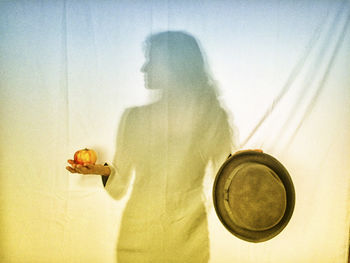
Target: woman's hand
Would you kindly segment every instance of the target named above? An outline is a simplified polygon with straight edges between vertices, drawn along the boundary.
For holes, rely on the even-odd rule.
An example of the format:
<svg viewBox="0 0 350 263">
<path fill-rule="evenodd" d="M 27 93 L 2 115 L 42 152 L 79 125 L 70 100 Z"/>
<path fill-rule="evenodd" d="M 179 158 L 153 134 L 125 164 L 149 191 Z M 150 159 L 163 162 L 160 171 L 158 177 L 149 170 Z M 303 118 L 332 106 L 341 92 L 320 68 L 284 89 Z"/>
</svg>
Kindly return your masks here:
<svg viewBox="0 0 350 263">
<path fill-rule="evenodd" d="M 110 172 L 110 168 L 101 164 L 89 164 L 83 165 L 75 163 L 74 160 L 68 160 L 68 163 L 72 166 L 66 166 L 66 168 L 69 172 L 73 173 L 86 174 L 92 174 L 96 175 L 109 176 L 111 171 Z"/>
</svg>

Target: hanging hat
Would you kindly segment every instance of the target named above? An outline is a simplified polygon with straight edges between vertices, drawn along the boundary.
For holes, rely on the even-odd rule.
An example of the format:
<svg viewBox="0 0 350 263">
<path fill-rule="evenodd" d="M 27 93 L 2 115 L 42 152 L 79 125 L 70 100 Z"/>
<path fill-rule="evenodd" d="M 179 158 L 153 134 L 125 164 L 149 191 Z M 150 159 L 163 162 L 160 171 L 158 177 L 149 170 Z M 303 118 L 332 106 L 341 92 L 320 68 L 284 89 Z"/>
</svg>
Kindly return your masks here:
<svg viewBox="0 0 350 263">
<path fill-rule="evenodd" d="M 233 234 L 239 238 L 251 242 L 260 242 L 268 240 L 280 233 L 288 223 L 293 213 L 295 201 L 295 193 L 293 184 L 290 176 L 284 166 L 275 158 L 265 153 L 254 151 L 244 151 L 229 157 L 219 170 L 214 183 L 213 193 L 214 207 L 219 218 L 225 227 Z"/>
</svg>

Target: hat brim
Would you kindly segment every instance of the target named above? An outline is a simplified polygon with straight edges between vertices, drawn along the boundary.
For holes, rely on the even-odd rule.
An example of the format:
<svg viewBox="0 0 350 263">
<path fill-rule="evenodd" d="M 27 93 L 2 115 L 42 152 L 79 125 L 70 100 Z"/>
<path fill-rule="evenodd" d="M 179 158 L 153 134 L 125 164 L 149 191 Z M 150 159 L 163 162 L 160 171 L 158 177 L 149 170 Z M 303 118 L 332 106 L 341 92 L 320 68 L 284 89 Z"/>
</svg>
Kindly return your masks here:
<svg viewBox="0 0 350 263">
<path fill-rule="evenodd" d="M 295 204 L 295 189 L 291 178 L 287 170 L 277 159 L 268 154 L 254 151 L 245 151 L 229 157 L 221 167 L 218 172 L 215 179 L 213 189 L 213 199 L 216 212 L 223 225 L 235 236 L 243 240 L 256 243 L 266 241 L 278 235 L 287 225 L 293 213 Z M 283 216 L 277 224 L 268 229 L 260 231 L 254 231 L 243 228 L 234 223 L 229 216 L 224 204 L 225 188 L 225 184 L 232 170 L 236 167 L 247 162 L 258 163 L 266 166 L 273 170 L 276 173 L 283 184 L 286 192 L 286 208 Z"/>
</svg>

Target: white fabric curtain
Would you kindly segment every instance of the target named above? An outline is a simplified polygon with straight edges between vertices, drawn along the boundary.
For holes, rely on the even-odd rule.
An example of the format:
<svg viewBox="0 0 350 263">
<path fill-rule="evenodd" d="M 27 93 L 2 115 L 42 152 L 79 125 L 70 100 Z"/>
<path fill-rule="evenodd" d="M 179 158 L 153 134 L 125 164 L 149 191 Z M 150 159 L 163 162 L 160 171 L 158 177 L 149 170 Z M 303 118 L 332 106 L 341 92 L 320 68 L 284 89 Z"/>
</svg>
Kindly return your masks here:
<svg viewBox="0 0 350 263">
<path fill-rule="evenodd" d="M 180 242 L 181 234 L 172 233 L 165 237 L 177 244 L 179 256 L 187 246 L 194 262 L 224 263 L 229 262 L 284 262 L 288 263 L 329 262 L 347 262 L 349 244 L 350 194 L 350 44 L 349 31 L 350 1 L 206 1 L 71 1 L 0 1 L 0 69 L 1 129 L 0 254 L 0 262 L 117 262 L 122 218 L 134 190 L 133 178 L 138 176 L 136 170 L 125 195 L 119 200 L 113 199 L 103 187 L 100 176 L 70 174 L 65 168 L 67 159 L 71 159 L 75 151 L 86 147 L 94 149 L 98 155 L 98 163 L 118 163 L 116 138 L 128 109 L 139 109 L 131 118 L 147 115 L 147 105 L 157 102 L 163 91 L 146 89 L 141 68 L 145 61 L 145 41 L 150 35 L 167 31 L 183 31 L 194 37 L 200 45 L 208 70 L 219 90 L 219 101 L 233 125 L 232 148 L 221 138 L 228 135 L 216 128 L 201 140 L 203 149 L 191 148 L 192 158 L 204 152 L 209 156 L 215 153 L 225 155 L 227 150 L 258 148 L 280 160 L 290 173 L 295 186 L 296 198 L 295 210 L 290 222 L 282 232 L 271 240 L 260 243 L 250 243 L 239 239 L 228 232 L 219 221 L 212 206 L 211 190 L 216 170 L 215 162 L 206 162 L 201 166 L 203 174 L 199 194 L 204 208 L 207 225 L 206 251 L 196 251 L 194 245 L 199 233 L 191 232 Z M 130 237 L 123 248 L 133 250 L 119 262 L 149 262 L 152 257 L 162 262 L 187 262 L 174 256 L 171 260 L 162 261 L 161 252 L 138 252 L 131 247 L 146 238 L 135 235 Z M 196 113 L 188 114 L 189 110 L 196 110 L 190 105 L 186 108 L 177 107 L 175 116 L 185 116 L 179 119 L 168 117 L 186 139 L 186 126 L 197 121 Z M 145 145 L 158 136 L 159 129 L 150 129 L 151 133 L 144 133 L 142 125 L 129 127 Z M 159 152 L 148 152 L 138 144 L 132 149 L 137 157 L 144 156 L 150 165 Z M 155 200 L 156 194 L 141 205 L 149 204 L 155 213 L 162 209 Z M 173 162 L 181 164 L 185 162 L 181 146 L 179 151 L 174 150 Z M 186 217 L 184 202 L 173 209 L 180 209 Z M 149 226 L 136 223 L 134 232 Z M 153 123 L 151 118 L 144 117 L 143 124 Z M 213 143 L 203 144 L 214 138 L 217 144 L 213 148 Z M 211 120 L 221 119 L 219 115 L 212 114 Z M 162 164 L 163 173 L 167 174 L 171 172 Z M 157 247 L 157 240 L 152 240 L 150 247 Z M 209 259 L 198 257 L 199 253 L 207 254 Z M 188 185 L 187 193 L 193 193 L 192 185 Z M 137 260 L 131 260 L 135 253 L 139 254 Z"/>
</svg>

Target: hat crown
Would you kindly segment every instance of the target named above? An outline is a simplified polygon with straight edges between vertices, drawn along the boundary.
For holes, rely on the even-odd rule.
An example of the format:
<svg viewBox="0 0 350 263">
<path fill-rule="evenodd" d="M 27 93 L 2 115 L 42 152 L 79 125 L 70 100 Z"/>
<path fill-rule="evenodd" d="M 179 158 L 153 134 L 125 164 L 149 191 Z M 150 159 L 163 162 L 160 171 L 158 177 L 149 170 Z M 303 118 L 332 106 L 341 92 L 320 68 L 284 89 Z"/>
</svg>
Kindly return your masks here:
<svg viewBox="0 0 350 263">
<path fill-rule="evenodd" d="M 231 173 L 230 178 L 226 183 L 230 185 L 227 190 L 228 195 L 226 207 L 229 210 L 228 213 L 235 224 L 245 229 L 259 231 L 268 229 L 278 224 L 285 212 L 286 206 L 286 192 L 282 182 L 273 170 L 262 164 L 250 162 L 246 162 L 236 167 Z"/>
</svg>

